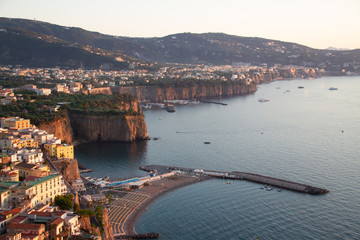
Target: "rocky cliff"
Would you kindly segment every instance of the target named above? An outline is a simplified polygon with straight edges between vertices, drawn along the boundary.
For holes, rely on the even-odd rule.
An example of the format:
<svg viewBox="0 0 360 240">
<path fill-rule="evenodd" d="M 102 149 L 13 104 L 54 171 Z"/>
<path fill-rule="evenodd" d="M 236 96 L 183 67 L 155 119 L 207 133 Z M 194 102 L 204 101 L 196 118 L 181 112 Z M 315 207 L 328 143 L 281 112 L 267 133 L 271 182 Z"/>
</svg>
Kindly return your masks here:
<svg viewBox="0 0 360 240">
<path fill-rule="evenodd" d="M 156 102 L 161 102 L 165 100 L 182 99 L 198 99 L 210 97 L 231 96 L 242 95 L 252 93 L 256 91 L 256 84 L 247 84 L 235 82 L 226 82 L 222 83 L 216 83 L 211 85 L 205 86 L 201 86 L 175 87 L 171 86 L 167 87 L 147 86 L 130 86 L 111 88 L 114 93 L 126 94 L 130 94 L 134 96 L 139 100 L 150 100 Z"/>
<path fill-rule="evenodd" d="M 103 223 L 102 221 L 103 227 L 103 233 L 102 235 L 104 240 L 110 240 L 114 239 L 113 231 L 112 228 L 108 215 L 108 211 L 104 206 L 103 213 Z"/>
<path fill-rule="evenodd" d="M 72 128 L 74 133 L 74 137 L 82 141 L 88 142 L 105 141 L 116 141 L 131 142 L 137 140 L 141 140 L 148 139 L 148 134 L 146 125 L 145 120 L 143 115 L 135 116 L 102 116 L 92 115 L 77 113 L 69 113 Z"/>
<path fill-rule="evenodd" d="M 126 112 L 123 114 L 118 114 L 108 115 L 101 112 L 91 114 L 85 111 L 69 111 L 67 116 L 51 122 L 43 123 L 38 127 L 54 135 L 67 143 L 80 142 L 112 141 L 116 141 L 131 142 L 137 140 L 148 139 L 147 127 L 145 121 L 139 102 L 134 99 L 129 98 L 124 98 L 124 101 L 118 103 L 118 110 Z"/>
<path fill-rule="evenodd" d="M 53 161 L 53 162 L 56 167 L 62 174 L 64 178 L 67 182 L 70 182 L 72 180 L 80 179 L 79 169 L 78 167 L 78 163 L 76 159 L 60 159 L 62 160 L 57 160 Z"/>
<path fill-rule="evenodd" d="M 73 142 L 72 131 L 68 117 L 64 117 L 57 120 L 51 122 L 41 123 L 38 127 L 38 128 L 46 131 L 49 133 L 54 134 L 54 136 L 60 139 L 64 142 L 71 144 Z"/>
</svg>

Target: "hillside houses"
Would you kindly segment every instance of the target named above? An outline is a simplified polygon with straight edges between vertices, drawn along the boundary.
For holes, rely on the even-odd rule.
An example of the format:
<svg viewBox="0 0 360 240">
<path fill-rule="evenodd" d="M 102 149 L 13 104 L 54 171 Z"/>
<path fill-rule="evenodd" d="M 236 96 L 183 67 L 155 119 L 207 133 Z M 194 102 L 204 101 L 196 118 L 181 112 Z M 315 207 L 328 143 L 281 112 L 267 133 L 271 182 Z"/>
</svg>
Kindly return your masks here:
<svg viewBox="0 0 360 240">
<path fill-rule="evenodd" d="M 72 235 L 77 235 L 81 234 L 79 216 L 70 211 L 60 211 L 57 207 L 49 206 L 53 203 L 56 196 L 68 194 L 69 190 L 62 175 L 55 171 L 50 169 L 49 165 L 44 161 L 45 155 L 54 155 L 53 158 L 74 158 L 73 145 L 64 144 L 52 134 L 50 134 L 31 125 L 28 119 L 14 117 L 9 118 L 0 118 L 0 141 L 1 152 L 0 157 L 1 164 L 0 175 L 0 239 L 66 239 Z M 41 147 L 47 148 L 44 146 L 49 146 L 49 152 L 45 154 Z"/>
</svg>

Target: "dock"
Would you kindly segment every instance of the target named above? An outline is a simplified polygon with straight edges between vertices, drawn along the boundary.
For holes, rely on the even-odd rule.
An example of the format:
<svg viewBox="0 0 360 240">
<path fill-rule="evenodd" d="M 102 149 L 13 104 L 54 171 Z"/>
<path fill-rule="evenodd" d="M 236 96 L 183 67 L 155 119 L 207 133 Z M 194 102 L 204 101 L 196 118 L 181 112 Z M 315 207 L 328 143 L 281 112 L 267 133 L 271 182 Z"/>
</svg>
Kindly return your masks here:
<svg viewBox="0 0 360 240">
<path fill-rule="evenodd" d="M 78 162 L 79 173 L 81 174 L 82 173 L 86 173 L 91 172 L 94 170 L 85 167 L 85 166 Z"/>
<path fill-rule="evenodd" d="M 286 189 L 298 192 L 306 193 L 314 195 L 323 194 L 329 192 L 327 189 L 316 187 L 310 185 L 299 183 L 277 178 L 252 173 L 235 171 L 230 172 L 220 171 L 208 170 L 189 168 L 171 166 L 157 165 L 149 165 L 140 167 L 141 170 L 149 172 L 157 170 L 157 172 L 162 173 L 174 170 L 179 171 L 190 173 L 199 174 L 218 178 L 227 179 L 244 180 L 264 184 L 284 189 Z"/>
<path fill-rule="evenodd" d="M 219 104 L 220 105 L 227 106 L 228 104 L 220 102 L 212 101 L 208 101 L 202 100 L 199 102 L 204 103 Z"/>
</svg>

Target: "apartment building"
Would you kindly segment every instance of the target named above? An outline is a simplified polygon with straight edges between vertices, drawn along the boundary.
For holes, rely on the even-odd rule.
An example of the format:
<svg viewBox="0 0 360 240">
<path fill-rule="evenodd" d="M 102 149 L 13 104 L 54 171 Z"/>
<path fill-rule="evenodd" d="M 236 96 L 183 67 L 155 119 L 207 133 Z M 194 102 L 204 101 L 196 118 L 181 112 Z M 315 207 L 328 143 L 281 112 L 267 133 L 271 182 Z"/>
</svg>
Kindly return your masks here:
<svg viewBox="0 0 360 240">
<path fill-rule="evenodd" d="M 0 124 L 2 128 L 11 128 L 19 130 L 22 129 L 29 128 L 31 127 L 29 119 L 25 119 L 18 117 L 13 117 L 11 118 L 1 118 L 0 120 Z"/>
<path fill-rule="evenodd" d="M 37 179 L 34 181 L 30 181 L 25 183 L 21 183 L 20 185 L 15 188 L 13 192 L 18 196 L 29 196 L 30 199 L 36 196 L 38 201 L 37 204 L 42 203 L 42 204 L 51 203 L 54 199 L 56 195 L 61 195 L 62 189 L 62 176 L 58 174 L 55 174 Z"/>
<path fill-rule="evenodd" d="M 73 145 L 65 144 L 46 144 L 44 145 L 46 153 L 51 157 L 62 158 L 74 158 L 74 154 Z"/>
</svg>

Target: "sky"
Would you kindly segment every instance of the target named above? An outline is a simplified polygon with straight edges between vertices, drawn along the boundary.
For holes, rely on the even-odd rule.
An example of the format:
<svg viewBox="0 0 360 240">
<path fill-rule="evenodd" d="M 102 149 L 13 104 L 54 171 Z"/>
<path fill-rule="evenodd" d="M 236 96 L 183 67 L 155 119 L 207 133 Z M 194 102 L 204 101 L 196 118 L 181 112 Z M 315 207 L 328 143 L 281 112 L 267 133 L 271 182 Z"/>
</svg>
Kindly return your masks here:
<svg viewBox="0 0 360 240">
<path fill-rule="evenodd" d="M 313 48 L 324 49 L 330 47 L 352 49 L 360 49 L 360 0 L 224 0 L 128 0 L 60 0 L 0 0 L 0 17 L 34 19 L 64 26 L 77 27 L 112 35 L 134 37 L 160 37 L 177 33 L 189 32 L 193 33 L 220 32 L 239 36 L 256 37 L 299 43 Z"/>
</svg>

